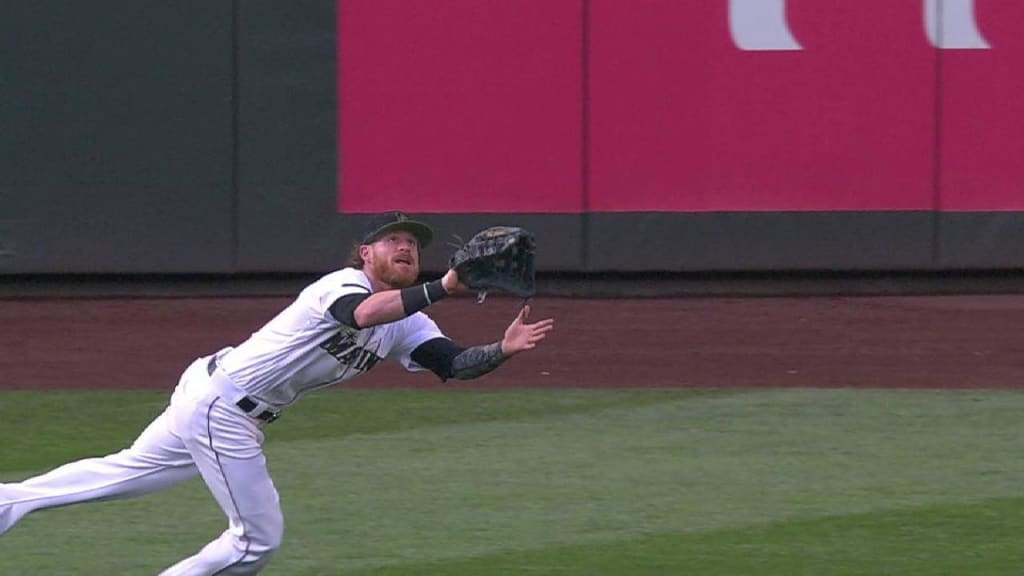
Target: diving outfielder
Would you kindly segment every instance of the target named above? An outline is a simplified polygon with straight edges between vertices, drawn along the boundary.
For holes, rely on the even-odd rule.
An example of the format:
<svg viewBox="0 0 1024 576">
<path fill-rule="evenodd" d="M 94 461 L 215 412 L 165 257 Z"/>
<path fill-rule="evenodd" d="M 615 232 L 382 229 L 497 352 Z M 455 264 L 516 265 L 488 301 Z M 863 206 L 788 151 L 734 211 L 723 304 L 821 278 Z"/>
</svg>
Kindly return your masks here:
<svg viewBox="0 0 1024 576">
<path fill-rule="evenodd" d="M 529 306 L 524 306 L 497 343 L 466 348 L 453 344 L 421 310 L 462 288 L 456 270 L 450 270 L 439 280 L 416 285 L 419 272 L 419 251 L 432 241 L 432 229 L 396 211 L 374 217 L 349 267 L 328 274 L 306 287 L 289 306 L 240 345 L 197 359 L 184 371 L 165 411 L 148 426 L 128 449 L 100 458 L 82 459 L 18 483 L 0 484 L 0 535 L 31 512 L 65 505 L 138 496 L 163 489 L 199 474 L 229 519 L 228 529 L 198 552 L 161 572 L 165 575 L 246 575 L 259 573 L 283 541 L 283 519 L 278 494 L 268 471 L 262 447 L 265 426 L 278 418 L 284 408 L 310 392 L 344 382 L 370 370 L 384 358 L 399 362 L 409 371 L 430 370 L 442 379 L 471 379 L 486 374 L 517 353 L 534 348 L 553 327 L 553 318 L 527 324 Z"/>
</svg>

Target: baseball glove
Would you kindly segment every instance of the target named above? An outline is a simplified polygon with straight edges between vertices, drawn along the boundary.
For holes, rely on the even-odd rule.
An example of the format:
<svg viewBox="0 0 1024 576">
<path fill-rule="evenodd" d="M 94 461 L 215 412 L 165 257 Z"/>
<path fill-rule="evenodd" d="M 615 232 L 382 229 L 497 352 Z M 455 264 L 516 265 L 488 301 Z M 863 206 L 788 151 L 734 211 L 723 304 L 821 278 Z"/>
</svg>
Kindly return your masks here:
<svg viewBox="0 0 1024 576">
<path fill-rule="evenodd" d="M 535 279 L 534 264 L 535 242 L 534 236 L 523 228 L 508 226 L 496 226 L 480 231 L 467 242 L 457 249 L 450 259 L 450 268 L 455 269 L 458 274 L 460 282 L 481 295 L 481 300 L 488 290 L 497 289 L 509 292 L 523 298 L 531 298 L 535 293 Z"/>
</svg>

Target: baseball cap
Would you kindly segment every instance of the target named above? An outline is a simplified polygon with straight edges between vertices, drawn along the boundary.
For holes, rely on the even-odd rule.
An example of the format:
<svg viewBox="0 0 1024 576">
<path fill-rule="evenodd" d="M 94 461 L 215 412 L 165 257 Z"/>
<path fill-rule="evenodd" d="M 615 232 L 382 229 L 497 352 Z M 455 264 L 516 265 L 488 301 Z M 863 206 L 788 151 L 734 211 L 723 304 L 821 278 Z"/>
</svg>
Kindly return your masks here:
<svg viewBox="0 0 1024 576">
<path fill-rule="evenodd" d="M 433 230 L 426 224 L 409 218 L 406 214 L 400 211 L 391 211 L 375 215 L 369 219 L 361 244 L 371 244 L 385 234 L 395 231 L 407 231 L 415 236 L 421 249 L 429 245 L 433 237 Z"/>
</svg>

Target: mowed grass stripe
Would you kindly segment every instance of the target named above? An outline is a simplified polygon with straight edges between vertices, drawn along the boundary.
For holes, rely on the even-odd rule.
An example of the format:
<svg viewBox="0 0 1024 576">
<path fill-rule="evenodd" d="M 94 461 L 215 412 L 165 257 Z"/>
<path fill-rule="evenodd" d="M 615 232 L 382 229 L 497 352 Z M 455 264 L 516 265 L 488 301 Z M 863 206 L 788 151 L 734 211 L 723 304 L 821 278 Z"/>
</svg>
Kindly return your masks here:
<svg viewBox="0 0 1024 576">
<path fill-rule="evenodd" d="M 633 406 L 660 403 L 663 399 L 717 397 L 743 392 L 727 390 L 636 390 L 602 391 L 564 389 L 554 390 L 497 391 L 433 390 L 358 390 L 336 389 L 319 393 L 288 409 L 286 417 L 268 431 L 267 443 L 308 438 L 333 438 L 355 434 L 367 434 L 457 423 L 531 418 L 547 414 L 566 414 L 597 411 L 617 406 Z M 12 472 L 38 470 L 85 456 L 102 455 L 127 447 L 152 419 L 166 407 L 171 391 L 0 391 L 0 432 L 4 432 L 4 443 L 0 455 L 0 475 Z"/>
<path fill-rule="evenodd" d="M 382 558 L 458 557 L 506 549 L 529 549 L 557 543 L 602 542 L 661 532 L 714 530 L 786 519 L 853 513 L 1018 494 L 1024 463 L 1011 455 L 1024 441 L 1009 434 L 1020 425 L 1004 399 L 957 395 L 848 393 L 844 391 L 784 391 L 726 397 L 669 401 L 656 405 L 606 410 L 598 413 L 538 417 L 527 421 L 459 425 L 287 446 L 289 455 L 308 461 L 344 454 L 344 460 L 324 462 L 318 469 L 300 469 L 281 480 L 282 491 L 308 489 L 303 507 L 288 512 L 298 530 L 319 524 L 330 507 L 366 521 L 340 527 L 345 539 L 361 543 L 346 560 L 353 565 Z M 408 545 L 403 550 L 375 537 L 385 533 Z"/>
<path fill-rule="evenodd" d="M 939 574 L 968 574 L 980 576 L 1016 576 L 1024 563 L 1024 549 L 1019 536 L 1024 530 L 1024 498 L 990 500 L 971 504 L 946 505 L 775 523 L 740 529 L 663 534 L 592 545 L 552 547 L 528 551 L 507 552 L 455 561 L 413 564 L 344 572 L 351 576 L 408 576 L 426 574 L 441 576 L 465 576 L 487 574 L 538 574 L 554 576 L 746 576 L 877 576 L 883 574 L 906 576 L 933 576 Z M 304 574 L 318 574 L 315 568 Z"/>
<path fill-rule="evenodd" d="M 268 454 L 287 517 L 286 545 L 274 565 L 275 574 L 328 574 L 409 565 L 458 563 L 482 556 L 531 554 L 552 547 L 602 547 L 654 537 L 750 529 L 759 525 L 808 521 L 837 515 L 882 513 L 913 507 L 960 504 L 1018 495 L 1024 471 L 1019 420 L 1024 394 L 1009 392 L 783 390 L 712 394 L 566 391 L 552 390 L 526 393 L 438 392 L 327 394 L 315 399 L 317 410 L 302 412 L 302 403 L 285 417 L 319 432 L 308 435 L 269 430 Z M 219 511 L 197 482 L 148 498 L 64 509 L 39 515 L 0 539 L 0 574 L 28 565 L 48 575 L 60 562 L 39 552 L 50 542 L 60 541 L 62 558 L 73 558 L 83 574 L 147 572 L 119 570 L 128 562 L 158 568 L 201 546 L 224 528 Z M 339 411 L 363 409 L 359 418 L 337 420 L 326 404 L 335 402 Z M 438 422 L 438 413 L 451 412 L 453 420 Z M 323 436 L 319 429 L 334 426 L 334 436 Z M 138 430 L 128 430 L 120 442 L 130 440 Z M 129 528 L 124 518 L 143 519 Z M 67 538 L 53 538 L 55 525 Z"/>
</svg>

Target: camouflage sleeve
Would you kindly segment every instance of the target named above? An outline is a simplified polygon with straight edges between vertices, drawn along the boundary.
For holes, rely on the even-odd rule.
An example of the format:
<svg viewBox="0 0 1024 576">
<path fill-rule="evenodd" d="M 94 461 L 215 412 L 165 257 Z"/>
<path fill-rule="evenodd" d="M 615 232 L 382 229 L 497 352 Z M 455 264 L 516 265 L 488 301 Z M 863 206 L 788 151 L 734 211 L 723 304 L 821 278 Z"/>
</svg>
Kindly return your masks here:
<svg viewBox="0 0 1024 576">
<path fill-rule="evenodd" d="M 506 358 L 502 352 L 500 341 L 490 344 L 471 347 L 462 351 L 452 359 L 451 372 L 452 377 L 462 380 L 474 379 L 492 371 L 502 364 Z"/>
</svg>

